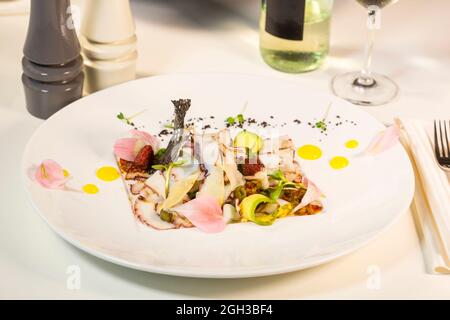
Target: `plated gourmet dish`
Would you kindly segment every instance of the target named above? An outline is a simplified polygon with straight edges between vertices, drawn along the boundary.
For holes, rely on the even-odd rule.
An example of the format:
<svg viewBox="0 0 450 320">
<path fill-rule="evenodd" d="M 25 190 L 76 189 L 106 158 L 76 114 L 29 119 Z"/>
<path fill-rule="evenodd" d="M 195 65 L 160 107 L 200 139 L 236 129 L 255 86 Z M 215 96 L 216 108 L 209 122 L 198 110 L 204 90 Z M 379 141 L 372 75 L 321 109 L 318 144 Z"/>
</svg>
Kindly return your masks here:
<svg viewBox="0 0 450 320">
<path fill-rule="evenodd" d="M 384 230 L 409 206 L 414 190 L 414 175 L 407 156 L 398 142 L 399 128 L 395 126 L 386 128 L 360 108 L 309 87 L 277 79 L 230 75 L 171 75 L 140 79 L 79 100 L 42 124 L 28 143 L 23 156 L 21 173 L 26 191 L 38 212 L 57 234 L 90 254 L 124 266 L 152 272 L 193 277 L 233 278 L 274 274 L 307 268 L 332 260 L 360 247 Z M 172 104 L 169 97 L 190 97 L 192 102 L 184 120 L 184 126 L 175 127 Z M 199 174 L 194 184 L 176 205 L 166 203 L 166 180 L 169 193 L 176 191 L 178 183 L 193 174 Z M 163 163 L 162 157 L 176 131 L 184 134 L 184 140 L 177 156 Z M 247 200 L 256 210 L 242 210 L 245 198 L 253 194 L 271 199 L 273 206 Z M 308 202 L 311 194 L 321 209 L 317 215 L 303 216 L 313 206 L 306 206 L 295 211 L 296 205 Z M 223 171 L 223 195 L 211 188 L 213 179 L 220 179 L 219 171 Z M 244 172 L 247 157 L 249 165 L 254 160 L 259 173 Z M 314 196 L 315 187 L 304 176 L 314 181 L 326 197 Z M 290 212 L 278 210 L 284 205 L 293 206 Z M 295 162 L 282 163 L 288 153 Z M 270 150 L 286 151 L 270 157 Z M 238 181 L 238 187 L 231 191 L 233 181 Z M 215 234 L 205 233 L 200 230 L 212 232 L 225 231 Z M 230 160 L 225 167 L 222 158 Z M 256 181 L 257 192 L 251 188 Z M 133 212 L 140 214 L 140 221 Z"/>
<path fill-rule="evenodd" d="M 223 231 L 228 223 L 250 222 L 263 226 L 271 225 L 278 219 L 290 216 L 311 215 L 321 212 L 323 208 L 321 200 L 323 194 L 304 174 L 295 158 L 295 147 L 290 137 L 270 134 L 266 136 L 252 131 L 242 125 L 230 128 L 229 122 L 222 128 L 206 130 L 193 124 L 185 125 L 185 118 L 191 104 L 190 99 L 172 101 L 174 106 L 173 133 L 167 145 L 163 146 L 157 136 L 137 129 L 131 131 L 131 136 L 119 139 L 113 147 L 122 176 L 126 186 L 134 215 L 145 225 L 161 230 L 196 227 L 202 231 L 211 233 Z"/>
</svg>

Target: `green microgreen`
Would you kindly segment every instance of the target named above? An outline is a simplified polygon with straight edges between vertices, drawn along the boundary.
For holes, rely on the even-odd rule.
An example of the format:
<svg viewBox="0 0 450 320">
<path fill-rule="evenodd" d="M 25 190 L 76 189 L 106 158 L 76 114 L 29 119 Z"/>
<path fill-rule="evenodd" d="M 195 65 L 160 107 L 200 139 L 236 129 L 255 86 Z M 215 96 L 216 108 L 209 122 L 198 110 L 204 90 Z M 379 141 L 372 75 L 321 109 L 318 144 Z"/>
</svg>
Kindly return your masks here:
<svg viewBox="0 0 450 320">
<path fill-rule="evenodd" d="M 242 127 L 242 126 L 245 122 L 244 112 L 245 112 L 248 103 L 246 102 L 241 112 L 235 116 L 230 116 L 225 119 L 226 124 L 227 124 L 230 126 L 237 124 Z"/>
<path fill-rule="evenodd" d="M 272 188 L 273 190 L 271 191 L 269 195 L 271 199 L 275 201 L 280 197 L 283 190 L 290 187 L 293 188 L 300 188 L 304 186 L 301 184 L 295 183 L 288 180 L 286 178 L 281 170 L 277 170 L 268 175 L 270 176 L 269 177 L 273 179 L 278 181 L 277 185 Z"/>
<path fill-rule="evenodd" d="M 134 127 L 134 123 L 132 122 L 130 118 L 125 116 L 124 113 L 120 112 L 121 113 L 117 114 L 117 118 L 126 124 Z"/>
<path fill-rule="evenodd" d="M 324 120 L 321 120 L 315 123 L 315 127 L 321 129 L 322 131 L 326 131 L 327 129 L 327 125 Z"/>
<path fill-rule="evenodd" d="M 228 123 L 230 125 L 234 125 L 236 122 L 235 118 L 230 116 L 231 117 L 229 117 L 225 120 L 227 124 Z"/>
<path fill-rule="evenodd" d="M 241 125 L 245 122 L 245 118 L 244 118 L 243 114 L 238 114 L 236 118 L 239 124 Z"/>
<path fill-rule="evenodd" d="M 160 148 L 155 155 L 155 156 L 157 159 L 161 157 L 165 154 L 166 150 L 166 148 Z"/>
<path fill-rule="evenodd" d="M 128 117 L 122 112 L 116 115 L 117 119 L 118 119 L 128 125 L 135 127 L 135 125 L 133 121 L 133 119 L 140 115 L 147 110 L 143 110 L 131 116 L 128 116 Z"/>
</svg>

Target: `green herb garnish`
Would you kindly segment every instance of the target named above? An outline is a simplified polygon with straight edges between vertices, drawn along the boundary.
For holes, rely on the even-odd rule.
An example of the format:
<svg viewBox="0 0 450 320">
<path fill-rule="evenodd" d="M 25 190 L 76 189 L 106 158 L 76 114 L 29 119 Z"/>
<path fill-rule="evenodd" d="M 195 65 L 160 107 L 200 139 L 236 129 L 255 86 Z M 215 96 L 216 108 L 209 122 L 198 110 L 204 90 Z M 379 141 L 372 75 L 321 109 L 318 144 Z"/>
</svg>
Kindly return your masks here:
<svg viewBox="0 0 450 320">
<path fill-rule="evenodd" d="M 236 118 L 240 125 L 242 125 L 244 123 L 245 119 L 243 115 L 244 114 L 238 114 Z"/>
<path fill-rule="evenodd" d="M 229 116 L 231 117 L 226 118 L 225 122 L 229 125 L 235 125 L 236 123 L 241 126 L 245 123 L 245 119 L 243 114 L 241 113 L 235 117 Z"/>
<path fill-rule="evenodd" d="M 327 125 L 324 120 L 319 120 L 321 121 L 316 122 L 315 127 L 321 129 L 322 131 L 326 131 L 327 129 Z"/>
<path fill-rule="evenodd" d="M 160 158 L 166 151 L 166 148 L 160 148 L 155 155 L 156 158 Z"/>
<path fill-rule="evenodd" d="M 330 102 L 322 119 L 316 122 L 312 127 L 315 128 L 320 129 L 322 133 L 326 132 L 328 128 L 327 127 L 327 123 L 326 123 L 330 110 L 332 106 L 332 102 Z"/>
<path fill-rule="evenodd" d="M 281 170 L 277 170 L 270 174 L 269 175 L 271 178 L 278 181 L 278 183 L 269 194 L 270 198 L 275 201 L 276 200 L 280 197 L 282 192 L 284 188 L 288 187 L 299 188 L 303 187 L 303 185 L 301 184 L 295 183 L 288 180 L 285 177 Z"/>
<path fill-rule="evenodd" d="M 236 117 L 230 116 L 224 120 L 228 126 L 232 126 L 236 124 L 237 124 L 241 127 L 245 122 L 245 118 L 243 114 L 245 113 L 247 106 L 248 102 L 247 101 L 244 105 L 244 106 L 240 113 L 235 116 Z"/>
<path fill-rule="evenodd" d="M 270 197 L 272 200 L 276 200 L 280 197 L 284 187 L 284 184 L 281 182 L 280 181 L 276 187 L 275 187 L 273 191 L 270 192 Z"/>
<path fill-rule="evenodd" d="M 143 110 L 133 115 L 128 117 L 122 112 L 116 115 L 117 119 L 118 119 L 128 125 L 135 127 L 135 125 L 133 121 L 132 120 L 147 110 Z"/>
<path fill-rule="evenodd" d="M 126 117 L 121 111 L 117 116 L 117 118 L 126 124 L 134 127 L 134 123 L 132 122 L 130 118 Z"/>
<path fill-rule="evenodd" d="M 234 117 L 228 117 L 226 120 L 227 123 L 231 125 L 233 125 L 237 122 L 236 121 Z"/>
<path fill-rule="evenodd" d="M 281 170 L 277 170 L 268 175 L 272 178 L 276 180 L 284 181 L 286 180 L 284 175 Z"/>
</svg>

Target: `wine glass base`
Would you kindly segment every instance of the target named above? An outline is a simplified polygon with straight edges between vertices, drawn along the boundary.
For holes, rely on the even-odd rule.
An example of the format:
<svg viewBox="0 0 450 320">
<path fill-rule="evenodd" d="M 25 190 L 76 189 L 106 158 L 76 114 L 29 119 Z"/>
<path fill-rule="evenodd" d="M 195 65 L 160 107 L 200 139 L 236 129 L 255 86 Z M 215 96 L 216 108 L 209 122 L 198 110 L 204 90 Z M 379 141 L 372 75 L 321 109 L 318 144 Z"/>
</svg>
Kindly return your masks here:
<svg viewBox="0 0 450 320">
<path fill-rule="evenodd" d="M 385 76 L 378 74 L 372 74 L 373 83 L 362 82 L 358 82 L 358 80 L 361 76 L 361 72 L 351 72 L 335 76 L 332 81 L 331 86 L 334 94 L 354 104 L 365 106 L 376 106 L 385 104 L 391 102 L 397 95 L 399 90 L 397 85 L 392 80 Z"/>
</svg>

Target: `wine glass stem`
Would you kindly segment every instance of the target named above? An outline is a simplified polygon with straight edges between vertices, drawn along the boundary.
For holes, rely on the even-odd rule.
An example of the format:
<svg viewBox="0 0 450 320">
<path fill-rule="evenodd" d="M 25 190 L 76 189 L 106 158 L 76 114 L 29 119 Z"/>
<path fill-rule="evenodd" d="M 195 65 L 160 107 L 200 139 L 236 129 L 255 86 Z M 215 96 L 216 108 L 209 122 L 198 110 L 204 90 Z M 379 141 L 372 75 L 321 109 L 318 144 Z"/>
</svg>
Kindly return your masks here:
<svg viewBox="0 0 450 320">
<path fill-rule="evenodd" d="M 375 35 L 375 17 L 376 13 L 373 9 L 368 9 L 368 33 L 366 46 L 365 53 L 365 58 L 363 66 L 360 77 L 356 79 L 354 84 L 359 86 L 370 87 L 375 85 L 376 83 L 372 76 L 371 71 L 372 57 L 374 45 Z"/>
</svg>

